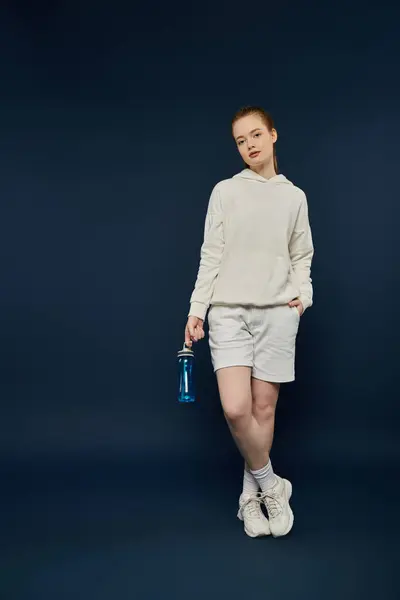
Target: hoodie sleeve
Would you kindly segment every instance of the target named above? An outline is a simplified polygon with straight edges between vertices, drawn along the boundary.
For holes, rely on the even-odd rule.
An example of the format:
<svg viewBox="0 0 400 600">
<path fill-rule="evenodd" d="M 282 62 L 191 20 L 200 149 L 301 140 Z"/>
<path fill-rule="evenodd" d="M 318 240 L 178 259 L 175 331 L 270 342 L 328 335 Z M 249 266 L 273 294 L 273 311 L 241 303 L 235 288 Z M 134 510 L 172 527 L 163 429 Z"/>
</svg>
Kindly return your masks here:
<svg viewBox="0 0 400 600">
<path fill-rule="evenodd" d="M 314 254 L 314 250 L 311 229 L 309 221 L 307 199 L 304 193 L 303 193 L 301 202 L 294 227 L 289 244 L 289 250 L 291 262 L 300 290 L 299 298 L 303 305 L 305 310 L 313 304 L 313 295 L 312 280 L 310 276 L 312 259 Z"/>
<path fill-rule="evenodd" d="M 198 271 L 196 283 L 190 299 L 190 307 L 189 316 L 196 316 L 201 319 L 204 319 L 211 300 L 222 257 L 224 246 L 223 223 L 223 215 L 221 198 L 219 189 L 215 186 L 210 197 L 204 227 L 204 235 L 200 253 L 200 263 Z"/>
</svg>

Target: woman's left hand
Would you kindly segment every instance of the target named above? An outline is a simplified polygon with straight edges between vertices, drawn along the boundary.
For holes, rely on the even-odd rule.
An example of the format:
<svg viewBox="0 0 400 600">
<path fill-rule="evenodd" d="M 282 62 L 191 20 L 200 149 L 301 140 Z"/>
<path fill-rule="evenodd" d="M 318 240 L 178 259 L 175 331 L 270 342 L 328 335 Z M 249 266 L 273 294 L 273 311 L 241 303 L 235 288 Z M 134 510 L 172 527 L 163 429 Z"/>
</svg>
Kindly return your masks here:
<svg viewBox="0 0 400 600">
<path fill-rule="evenodd" d="M 289 306 L 294 307 L 295 305 L 301 317 L 302 313 L 303 315 L 304 309 L 302 302 L 298 299 L 295 299 L 290 302 L 289 301 Z"/>
</svg>

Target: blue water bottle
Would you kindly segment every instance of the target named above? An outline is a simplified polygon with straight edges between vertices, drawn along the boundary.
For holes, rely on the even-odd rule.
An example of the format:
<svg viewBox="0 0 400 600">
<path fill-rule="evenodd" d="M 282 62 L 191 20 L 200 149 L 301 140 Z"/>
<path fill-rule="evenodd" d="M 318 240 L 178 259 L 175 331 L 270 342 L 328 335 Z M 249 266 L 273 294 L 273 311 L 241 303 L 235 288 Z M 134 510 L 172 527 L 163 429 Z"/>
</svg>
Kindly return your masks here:
<svg viewBox="0 0 400 600">
<path fill-rule="evenodd" d="M 193 350 L 187 347 L 185 343 L 184 344 L 182 350 L 178 351 L 178 370 L 179 374 L 178 397 L 178 401 L 181 403 L 186 403 L 195 402 L 194 366 L 194 354 Z"/>
</svg>

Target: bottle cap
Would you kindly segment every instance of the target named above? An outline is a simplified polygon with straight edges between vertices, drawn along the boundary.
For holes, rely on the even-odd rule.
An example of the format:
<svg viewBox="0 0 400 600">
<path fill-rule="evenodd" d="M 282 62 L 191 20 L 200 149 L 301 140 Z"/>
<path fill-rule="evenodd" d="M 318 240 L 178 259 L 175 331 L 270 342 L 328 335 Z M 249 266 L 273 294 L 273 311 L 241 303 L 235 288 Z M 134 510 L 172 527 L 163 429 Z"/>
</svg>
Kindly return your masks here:
<svg viewBox="0 0 400 600">
<path fill-rule="evenodd" d="M 194 357 L 194 351 L 186 346 L 186 342 L 185 344 L 184 342 L 182 350 L 178 351 L 178 357 L 190 356 Z"/>
</svg>

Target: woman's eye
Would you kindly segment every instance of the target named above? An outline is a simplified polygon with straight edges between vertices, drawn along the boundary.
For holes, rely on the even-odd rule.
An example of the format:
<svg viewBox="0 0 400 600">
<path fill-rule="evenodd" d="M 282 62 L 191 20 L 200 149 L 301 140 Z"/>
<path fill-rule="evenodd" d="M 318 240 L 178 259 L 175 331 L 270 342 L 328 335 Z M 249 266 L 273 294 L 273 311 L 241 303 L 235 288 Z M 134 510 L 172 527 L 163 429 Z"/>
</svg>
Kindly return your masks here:
<svg viewBox="0 0 400 600">
<path fill-rule="evenodd" d="M 256 133 L 255 136 L 256 137 L 261 135 L 261 133 Z"/>
</svg>

